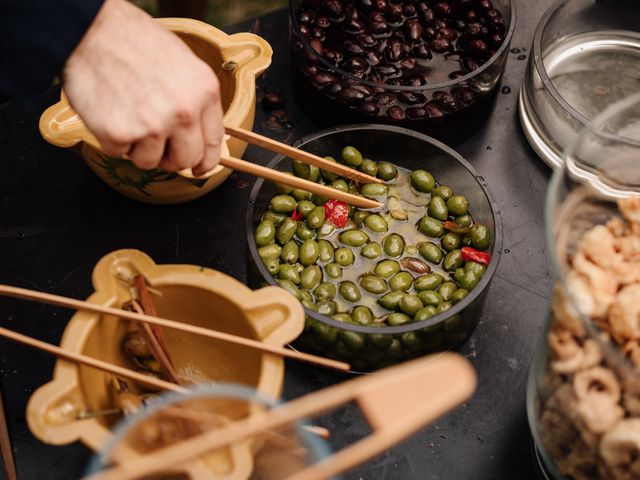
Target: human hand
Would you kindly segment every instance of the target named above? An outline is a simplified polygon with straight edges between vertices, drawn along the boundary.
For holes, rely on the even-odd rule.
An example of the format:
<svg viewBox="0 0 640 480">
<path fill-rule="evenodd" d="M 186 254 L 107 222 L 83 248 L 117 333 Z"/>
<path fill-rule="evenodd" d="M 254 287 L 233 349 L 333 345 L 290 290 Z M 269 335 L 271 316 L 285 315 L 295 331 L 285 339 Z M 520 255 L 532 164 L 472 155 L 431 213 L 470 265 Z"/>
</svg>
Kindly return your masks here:
<svg viewBox="0 0 640 480">
<path fill-rule="evenodd" d="M 209 66 L 201 60 L 175 35 L 158 24 L 143 11 L 123 0 L 106 0 L 91 26 L 66 63 L 63 72 L 63 86 L 70 103 L 99 141 L 104 152 L 110 156 L 128 155 L 137 167 L 144 169 L 161 168 L 171 171 L 192 167 L 194 175 L 201 175 L 218 165 L 223 134 L 223 117 L 218 80 Z"/>
</svg>

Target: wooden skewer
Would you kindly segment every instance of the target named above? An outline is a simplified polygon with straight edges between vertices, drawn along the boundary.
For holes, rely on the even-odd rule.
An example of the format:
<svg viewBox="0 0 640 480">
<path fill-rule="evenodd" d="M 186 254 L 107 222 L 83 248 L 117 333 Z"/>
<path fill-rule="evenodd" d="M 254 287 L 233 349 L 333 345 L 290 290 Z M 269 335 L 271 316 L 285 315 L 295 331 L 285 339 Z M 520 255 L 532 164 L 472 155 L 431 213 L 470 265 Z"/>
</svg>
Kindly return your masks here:
<svg viewBox="0 0 640 480">
<path fill-rule="evenodd" d="M 1 452 L 5 470 L 7 476 L 7 480 L 17 480 L 17 473 L 14 459 L 12 446 L 7 424 L 1 391 L 0 392 L 0 450 Z"/>
<path fill-rule="evenodd" d="M 276 153 L 282 154 L 305 163 L 313 165 L 317 167 L 361 183 L 384 183 L 380 179 L 358 171 L 336 162 L 329 161 L 321 157 L 280 142 L 248 130 L 239 127 L 225 126 L 225 132 L 232 136 Z"/>
<path fill-rule="evenodd" d="M 220 162 L 224 166 L 256 176 L 304 190 L 333 199 L 343 201 L 350 205 L 356 206 L 362 208 L 378 208 L 383 207 L 381 203 L 362 196 L 356 195 L 339 190 L 291 175 L 236 158 L 226 156 L 222 156 Z"/>
<path fill-rule="evenodd" d="M 175 384 L 162 380 L 122 367 L 88 356 L 66 350 L 58 346 L 50 344 L 10 330 L 0 327 L 0 336 L 24 345 L 33 348 L 49 353 L 59 358 L 99 369 L 120 377 L 126 378 L 157 389 L 168 390 L 178 392 L 186 392 L 186 389 Z"/>
<path fill-rule="evenodd" d="M 80 300 L 52 294 L 0 284 L 0 296 L 12 297 L 84 311 L 140 322 L 146 323 L 229 342 L 266 352 L 328 368 L 344 371 L 349 371 L 351 366 L 347 363 L 333 360 L 281 347 L 269 345 L 256 340 L 206 328 L 182 323 L 171 320 L 128 311 L 116 308 L 99 305 Z"/>
<path fill-rule="evenodd" d="M 415 360 L 399 366 L 388 368 L 380 374 L 357 378 L 304 396 L 274 409 L 230 424 L 222 428 L 207 432 L 173 444 L 88 477 L 87 480 L 129 480 L 143 477 L 182 465 L 192 459 L 255 435 L 291 424 L 299 419 L 321 414 L 353 400 L 357 401 L 373 431 L 370 435 L 350 446 L 298 472 L 286 480 L 322 480 L 345 471 L 384 451 L 467 399 L 474 391 L 476 383 L 475 373 L 469 362 L 458 354 L 444 353 L 437 356 Z"/>
</svg>

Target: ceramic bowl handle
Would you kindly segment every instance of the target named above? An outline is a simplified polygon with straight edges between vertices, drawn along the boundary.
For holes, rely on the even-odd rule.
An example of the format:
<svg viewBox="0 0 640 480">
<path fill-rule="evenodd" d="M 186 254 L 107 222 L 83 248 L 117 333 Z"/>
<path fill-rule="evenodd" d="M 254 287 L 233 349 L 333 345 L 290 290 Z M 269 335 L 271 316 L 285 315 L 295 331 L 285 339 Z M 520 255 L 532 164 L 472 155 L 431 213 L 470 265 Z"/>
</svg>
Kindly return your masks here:
<svg viewBox="0 0 640 480">
<path fill-rule="evenodd" d="M 51 106 L 41 115 L 39 125 L 40 133 L 47 142 L 58 147 L 67 148 L 71 147 L 83 141 L 86 142 L 99 149 L 99 144 L 96 138 L 86 127 L 84 123 L 68 103 L 63 93 L 61 101 Z"/>
<path fill-rule="evenodd" d="M 252 319 L 258 337 L 267 343 L 278 344 L 285 344 L 292 341 L 300 335 L 304 327 L 304 309 L 298 300 L 292 295 L 280 287 L 266 287 L 255 291 L 248 297 L 248 301 L 243 305 L 246 315 Z"/>
</svg>

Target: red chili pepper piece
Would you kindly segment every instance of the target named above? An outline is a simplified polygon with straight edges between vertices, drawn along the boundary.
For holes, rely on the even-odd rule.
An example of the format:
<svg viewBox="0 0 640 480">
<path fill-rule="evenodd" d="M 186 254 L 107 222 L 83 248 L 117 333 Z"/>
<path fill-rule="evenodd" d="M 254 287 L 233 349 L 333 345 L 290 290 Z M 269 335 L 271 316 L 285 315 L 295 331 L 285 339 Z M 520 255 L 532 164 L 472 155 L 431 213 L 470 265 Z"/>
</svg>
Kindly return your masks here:
<svg viewBox="0 0 640 480">
<path fill-rule="evenodd" d="M 295 208 L 290 217 L 292 220 L 297 221 L 301 220 L 303 217 L 302 213 L 297 211 Z"/>
<path fill-rule="evenodd" d="M 479 251 L 470 247 L 463 247 L 461 250 L 461 255 L 463 260 L 468 261 L 472 261 L 483 264 L 488 265 L 491 257 L 489 253 L 485 252 Z"/>
<path fill-rule="evenodd" d="M 442 223 L 444 227 L 447 230 L 455 233 L 466 234 L 470 232 L 470 227 L 463 227 L 452 221 L 446 221 Z"/>
<path fill-rule="evenodd" d="M 348 215 L 349 213 L 347 204 L 345 202 L 337 200 L 329 200 L 324 204 L 325 214 L 325 218 L 333 223 L 336 227 L 341 228 L 345 227 L 348 221 Z"/>
</svg>

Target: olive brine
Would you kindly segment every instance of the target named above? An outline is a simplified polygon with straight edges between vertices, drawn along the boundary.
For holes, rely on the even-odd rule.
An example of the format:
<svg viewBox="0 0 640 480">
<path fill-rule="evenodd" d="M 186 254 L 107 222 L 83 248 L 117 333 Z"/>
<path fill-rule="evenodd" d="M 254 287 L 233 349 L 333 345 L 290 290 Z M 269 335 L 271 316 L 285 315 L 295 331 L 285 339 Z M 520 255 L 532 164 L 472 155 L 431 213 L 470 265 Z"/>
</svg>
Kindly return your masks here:
<svg viewBox="0 0 640 480">
<path fill-rule="evenodd" d="M 365 158 L 355 147 L 347 146 L 341 152 L 340 161 L 348 166 L 384 180 L 383 184 L 359 184 L 313 166 L 293 161 L 293 175 L 380 201 L 385 206 L 377 211 L 359 209 L 285 185 L 276 185 L 277 194 L 272 198 L 255 231 L 255 239 L 259 254 L 266 268 L 279 285 L 295 295 L 305 307 L 342 322 L 376 326 L 396 326 L 424 320 L 448 309 L 465 298 L 480 281 L 489 263 L 490 233 L 486 226 L 474 222 L 467 197 L 440 183 L 426 170 L 408 171 L 385 161 L 378 162 Z"/>
</svg>

